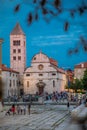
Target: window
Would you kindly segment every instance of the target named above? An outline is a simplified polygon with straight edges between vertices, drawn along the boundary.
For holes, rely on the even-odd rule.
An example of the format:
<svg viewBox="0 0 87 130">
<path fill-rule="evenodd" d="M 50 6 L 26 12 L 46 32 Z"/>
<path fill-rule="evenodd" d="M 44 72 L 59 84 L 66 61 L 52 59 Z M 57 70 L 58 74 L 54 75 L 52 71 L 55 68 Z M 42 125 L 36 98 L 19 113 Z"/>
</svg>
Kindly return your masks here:
<svg viewBox="0 0 87 130">
<path fill-rule="evenodd" d="M 15 86 L 15 80 L 13 80 L 13 86 Z"/>
<path fill-rule="evenodd" d="M 16 53 L 16 49 L 13 49 L 13 53 Z"/>
<path fill-rule="evenodd" d="M 19 86 L 19 83 L 17 79 L 16 84 L 16 86 Z"/>
<path fill-rule="evenodd" d="M 34 57 L 33 60 L 36 60 L 36 57 Z"/>
<path fill-rule="evenodd" d="M 14 46 L 19 46 L 20 44 L 20 40 L 14 40 L 13 43 Z"/>
<path fill-rule="evenodd" d="M 55 81 L 53 79 L 53 87 L 55 87 Z"/>
<path fill-rule="evenodd" d="M 18 56 L 18 60 L 21 60 L 21 56 Z"/>
<path fill-rule="evenodd" d="M 53 76 L 57 75 L 55 74 L 57 73 L 52 73 Z"/>
<path fill-rule="evenodd" d="M 41 64 L 39 65 L 38 66 L 39 70 L 42 70 L 44 66 Z"/>
<path fill-rule="evenodd" d="M 14 55 L 13 60 L 16 60 L 16 57 Z"/>
<path fill-rule="evenodd" d="M 39 76 L 43 76 L 43 74 L 39 74 Z"/>
<path fill-rule="evenodd" d="M 11 77 L 11 72 L 9 74 Z"/>
<path fill-rule="evenodd" d="M 11 88 L 11 79 L 9 85 Z"/>
<path fill-rule="evenodd" d="M 30 74 L 26 74 L 26 76 L 30 76 Z"/>
<path fill-rule="evenodd" d="M 29 81 L 27 81 L 27 87 L 29 87 Z"/>
<path fill-rule="evenodd" d="M 21 53 L 21 49 L 18 49 L 18 53 Z"/>
</svg>

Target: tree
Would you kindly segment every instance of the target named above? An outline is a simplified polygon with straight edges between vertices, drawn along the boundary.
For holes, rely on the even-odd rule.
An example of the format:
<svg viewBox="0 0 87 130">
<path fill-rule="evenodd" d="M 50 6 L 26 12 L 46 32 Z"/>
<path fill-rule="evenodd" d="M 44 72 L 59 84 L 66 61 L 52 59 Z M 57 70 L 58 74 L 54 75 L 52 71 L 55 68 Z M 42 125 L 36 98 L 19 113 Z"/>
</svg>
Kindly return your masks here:
<svg viewBox="0 0 87 130">
<path fill-rule="evenodd" d="M 72 23 L 77 24 L 74 20 L 76 16 L 77 15 L 81 16 L 85 13 L 87 13 L 87 1 L 85 0 L 79 0 L 79 4 L 75 7 L 74 8 L 71 4 L 71 7 L 67 8 L 66 9 L 63 5 L 63 1 L 65 0 L 23 0 L 17 4 L 14 9 L 15 14 L 16 13 L 21 10 L 20 9 L 23 4 L 26 4 L 30 6 L 28 7 L 32 6 L 32 9 L 27 16 L 27 21 L 28 25 L 31 25 L 34 21 L 38 21 L 41 17 L 42 18 L 48 23 L 54 18 L 56 18 L 61 21 L 63 22 L 64 30 L 66 32 L 67 32 Z M 81 47 L 86 53 L 87 51 L 87 38 L 82 35 L 80 35 L 79 38 L 79 44 L 77 43 L 75 48 L 73 48 L 69 49 L 68 53 L 69 55 L 78 53 Z M 67 17 L 63 15 L 65 17 L 60 17 L 60 14 L 64 14 L 62 13 L 68 13 L 70 17 L 68 18 Z M 78 19 L 78 24 L 85 27 L 84 23 L 79 21 Z M 70 18 L 71 18 L 72 22 L 68 19 Z M 65 4 L 67 4 L 66 2 Z"/>
<path fill-rule="evenodd" d="M 73 83 L 72 81 L 70 84 L 70 87 L 69 88 L 74 90 L 76 94 L 78 91 L 79 90 L 83 91 L 82 90 L 82 84 L 81 80 L 77 79 L 75 79 Z"/>
<path fill-rule="evenodd" d="M 82 81 L 84 90 L 87 90 L 87 68 L 84 72 L 84 73 Z"/>
</svg>

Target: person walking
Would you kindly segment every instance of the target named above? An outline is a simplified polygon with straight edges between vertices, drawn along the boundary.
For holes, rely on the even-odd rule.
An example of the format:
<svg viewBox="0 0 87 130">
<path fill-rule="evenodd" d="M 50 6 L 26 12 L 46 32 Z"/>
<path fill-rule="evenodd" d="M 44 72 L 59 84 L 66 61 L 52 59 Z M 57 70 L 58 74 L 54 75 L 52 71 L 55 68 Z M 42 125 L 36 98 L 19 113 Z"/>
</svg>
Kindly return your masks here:
<svg viewBox="0 0 87 130">
<path fill-rule="evenodd" d="M 70 104 L 68 100 L 67 105 L 68 111 L 70 111 Z"/>
<path fill-rule="evenodd" d="M 15 110 L 15 105 L 13 103 L 11 110 L 14 116 L 15 113 L 16 115 Z"/>
<path fill-rule="evenodd" d="M 25 116 L 26 113 L 26 106 L 25 104 L 23 108 L 24 114 Z"/>
<path fill-rule="evenodd" d="M 21 110 L 19 105 L 17 105 L 17 114 L 19 115 Z"/>
<path fill-rule="evenodd" d="M 29 102 L 28 107 L 28 114 L 30 115 L 31 104 Z"/>
</svg>

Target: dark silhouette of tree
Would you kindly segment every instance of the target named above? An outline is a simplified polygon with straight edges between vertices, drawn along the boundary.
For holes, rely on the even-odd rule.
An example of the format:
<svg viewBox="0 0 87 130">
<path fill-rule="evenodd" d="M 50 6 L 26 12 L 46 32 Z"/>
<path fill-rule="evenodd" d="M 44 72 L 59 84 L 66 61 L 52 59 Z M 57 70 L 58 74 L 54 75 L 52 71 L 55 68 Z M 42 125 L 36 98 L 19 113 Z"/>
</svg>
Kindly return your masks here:
<svg viewBox="0 0 87 130">
<path fill-rule="evenodd" d="M 84 73 L 82 81 L 84 90 L 87 90 L 87 68 L 84 72 Z"/>
<path fill-rule="evenodd" d="M 67 18 L 67 22 L 65 19 L 66 19 L 66 15 L 64 18 L 62 18 L 58 15 L 61 14 L 65 12 L 68 12 L 69 13 L 71 18 L 72 18 L 72 22 L 73 21 L 76 15 L 76 14 L 80 14 L 78 15 L 81 16 L 85 13 L 87 13 L 87 1 L 85 0 L 80 0 L 79 6 L 78 4 L 77 7 L 73 8 L 72 9 L 72 4 L 70 8 L 65 8 L 62 6 L 63 0 L 22 0 L 21 2 L 17 4 L 14 8 L 14 12 L 17 13 L 19 10 L 20 12 L 20 7 L 24 4 L 28 4 L 30 8 L 31 5 L 33 9 L 33 11 L 29 11 L 29 14 L 27 16 L 27 21 L 28 25 L 31 25 L 34 21 L 38 21 L 42 15 L 43 19 L 47 22 L 49 22 L 54 18 L 58 18 L 58 20 L 60 20 L 64 21 L 64 31 L 67 32 L 69 28 L 70 25 L 71 27 L 71 24 L 69 20 Z M 86 52 L 87 52 L 87 39 L 85 38 L 83 37 L 85 36 L 79 36 L 79 45 L 77 44 L 75 48 L 73 48 L 69 49 L 68 53 L 69 55 L 73 54 L 77 54 L 81 48 Z M 79 20 L 78 23 L 80 24 Z"/>
</svg>

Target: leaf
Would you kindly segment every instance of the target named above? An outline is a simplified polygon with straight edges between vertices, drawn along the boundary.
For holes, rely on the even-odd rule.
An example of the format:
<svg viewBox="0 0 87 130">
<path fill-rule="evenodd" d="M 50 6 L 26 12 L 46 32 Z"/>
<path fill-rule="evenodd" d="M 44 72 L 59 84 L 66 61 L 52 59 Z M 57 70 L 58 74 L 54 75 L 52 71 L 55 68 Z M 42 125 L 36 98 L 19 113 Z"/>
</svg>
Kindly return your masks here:
<svg viewBox="0 0 87 130">
<path fill-rule="evenodd" d="M 87 40 L 82 36 L 80 36 L 80 40 L 82 44 L 86 45 L 87 44 Z"/>
<path fill-rule="evenodd" d="M 81 16 L 84 12 L 84 7 L 79 7 L 78 10 Z"/>
<path fill-rule="evenodd" d="M 48 12 L 47 9 L 43 8 L 42 9 L 42 12 L 45 16 Z"/>
<path fill-rule="evenodd" d="M 36 3 L 37 1 L 38 0 L 33 0 L 33 3 Z"/>
<path fill-rule="evenodd" d="M 55 15 L 53 11 L 51 9 L 49 12 L 50 14 Z"/>
<path fill-rule="evenodd" d="M 74 53 L 78 53 L 79 49 L 78 51 L 78 48 L 75 48 L 74 51 Z"/>
<path fill-rule="evenodd" d="M 73 51 L 71 48 L 68 52 L 68 55 L 70 55 L 74 52 Z"/>
<path fill-rule="evenodd" d="M 20 8 L 20 4 L 17 4 L 15 8 L 14 7 L 14 12 L 18 12 Z"/>
<path fill-rule="evenodd" d="M 31 24 L 33 19 L 32 14 L 33 13 L 29 13 L 27 21 L 28 21 L 28 24 Z"/>
<path fill-rule="evenodd" d="M 74 18 L 75 12 L 76 11 L 72 10 L 70 12 L 71 17 Z"/>
<path fill-rule="evenodd" d="M 46 0 L 41 0 L 40 3 L 40 4 L 42 7 L 46 4 Z"/>
<path fill-rule="evenodd" d="M 63 10 L 60 8 L 58 8 L 58 13 L 62 13 Z"/>
<path fill-rule="evenodd" d="M 84 8 L 86 11 L 87 9 L 87 5 L 84 5 L 83 9 Z"/>
<path fill-rule="evenodd" d="M 38 14 L 36 12 L 35 19 L 36 20 L 38 20 Z"/>
<path fill-rule="evenodd" d="M 87 45 L 84 45 L 84 51 L 87 51 Z"/>
<path fill-rule="evenodd" d="M 60 0 L 55 0 L 54 3 L 54 5 L 56 8 L 60 6 L 61 2 Z"/>
<path fill-rule="evenodd" d="M 67 31 L 68 31 L 69 26 L 69 22 L 65 22 L 64 26 L 64 30 Z"/>
</svg>

